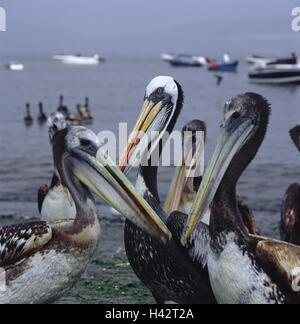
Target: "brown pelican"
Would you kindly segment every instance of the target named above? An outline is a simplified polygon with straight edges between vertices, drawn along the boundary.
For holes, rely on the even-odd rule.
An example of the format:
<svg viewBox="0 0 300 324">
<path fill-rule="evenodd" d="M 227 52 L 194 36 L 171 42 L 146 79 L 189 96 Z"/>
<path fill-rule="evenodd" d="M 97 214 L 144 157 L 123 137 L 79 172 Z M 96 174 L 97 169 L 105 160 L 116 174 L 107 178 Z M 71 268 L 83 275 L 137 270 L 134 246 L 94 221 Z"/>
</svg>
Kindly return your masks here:
<svg viewBox="0 0 300 324">
<path fill-rule="evenodd" d="M 188 214 L 194 201 L 201 182 L 204 169 L 204 148 L 206 136 L 206 125 L 203 121 L 197 120 L 193 120 L 185 125 L 182 130 L 182 138 L 183 140 L 182 145 L 184 156 L 183 162 L 181 166 L 177 167 L 165 202 L 164 209 L 167 214 L 170 214 L 175 211 L 179 211 Z M 190 153 L 188 149 L 191 144 L 195 143 L 198 139 L 198 147 L 195 148 L 197 153 L 193 162 L 191 159 Z M 187 169 L 189 164 L 191 164 L 189 170 Z"/>
<path fill-rule="evenodd" d="M 41 222 L 4 227 L 0 229 L 0 266 L 5 275 L 6 284 L 5 290 L 0 292 L 0 303 L 47 303 L 55 300 L 68 291 L 81 276 L 98 245 L 100 230 L 98 219 L 98 211 L 90 190 L 112 205 L 132 221 L 159 238 L 166 241 L 171 235 L 147 203 L 139 195 L 127 179 L 113 163 L 99 149 L 101 143 L 94 133 L 83 127 L 70 127 L 56 133 L 53 140 L 53 154 L 55 167 L 62 181 L 72 195 L 76 208 L 77 213 L 74 221 L 54 223 Z"/>
<path fill-rule="evenodd" d="M 33 119 L 30 112 L 30 105 L 28 102 L 26 105 L 26 112 L 27 114 L 25 118 L 24 119 L 25 124 L 29 126 L 32 125 L 33 121 Z"/>
<path fill-rule="evenodd" d="M 91 122 L 93 119 L 93 117 L 92 117 L 89 105 L 89 99 L 87 96 L 85 99 L 85 105 L 83 106 L 78 105 L 77 108 L 77 110 L 81 118 L 86 122 Z"/>
<path fill-rule="evenodd" d="M 182 237 L 182 244 L 185 245 L 187 238 L 193 233 L 198 221 L 211 205 L 211 215 L 209 228 L 210 240 L 207 262 L 211 284 L 216 298 L 218 302 L 227 304 L 234 303 L 256 304 L 277 303 L 300 303 L 298 286 L 295 285 L 296 272 L 300 265 L 300 248 L 296 246 L 269 238 L 265 238 L 249 234 L 244 225 L 237 206 L 236 191 L 236 184 L 240 176 L 255 156 L 265 136 L 269 120 L 270 110 L 268 102 L 258 94 L 247 93 L 233 98 L 226 103 L 216 148 L 206 169 L 198 194 Z M 197 241 L 193 248 L 197 254 Z"/>
<path fill-rule="evenodd" d="M 63 113 L 63 115 L 66 117 L 64 118 L 68 118 L 69 114 L 69 111 L 67 107 L 65 106 L 64 105 L 64 98 L 62 94 L 59 98 L 59 105 L 57 109 L 57 111 Z"/>
<path fill-rule="evenodd" d="M 194 120 L 185 125 L 182 131 L 182 137 L 187 141 L 182 143 L 184 152 L 187 152 L 187 156 L 183 160 L 184 163 L 176 169 L 164 207 L 164 209 L 167 214 L 171 214 L 172 212 L 179 211 L 188 215 L 196 198 L 202 178 L 204 170 L 204 149 L 207 132 L 206 124 L 202 121 Z M 244 223 L 247 229 L 250 234 L 258 234 L 258 227 L 252 212 L 246 204 L 239 198 L 237 198 L 238 207 Z M 194 149 L 198 156 L 196 154 L 194 160 L 190 166 L 190 170 L 188 170 L 185 161 L 189 154 L 188 149 L 188 145 L 196 140 L 196 131 L 199 134 L 197 139 L 199 147 Z M 210 208 L 204 217 L 204 223 L 209 224 L 210 214 Z M 194 176 L 189 175 L 193 172 Z M 195 172 L 196 168 L 200 168 Z M 188 134 L 189 136 L 185 135 L 183 134 Z"/>
<path fill-rule="evenodd" d="M 195 264 L 187 249 L 183 249 L 180 243 L 180 238 L 187 216 L 179 217 L 166 214 L 160 205 L 157 187 L 157 168 L 159 156 L 161 152 L 162 144 L 166 142 L 168 135 L 172 132 L 183 105 L 184 95 L 181 86 L 173 78 L 161 76 L 153 79 L 146 88 L 145 101 L 141 114 L 131 135 L 125 150 L 120 160 L 120 168 L 126 173 L 134 166 L 141 165 L 139 171 L 136 187 L 143 196 L 171 231 L 174 238 L 164 245 L 144 231 L 140 229 L 130 221 L 125 222 L 125 248 L 130 264 L 138 277 L 152 293 L 156 301 L 161 304 L 176 303 L 186 304 L 207 303 L 215 303 L 215 299 L 210 286 L 207 269 L 203 268 L 199 271 L 199 266 Z M 151 147 L 147 142 L 151 137 Z"/>
<path fill-rule="evenodd" d="M 39 104 L 39 114 L 38 119 L 39 123 L 45 123 L 47 121 L 47 117 L 44 112 L 43 109 L 43 105 L 41 101 Z"/>
<path fill-rule="evenodd" d="M 70 219 L 75 219 L 76 215 L 76 209 L 75 204 L 66 186 L 62 182 L 57 170 L 55 169 L 53 174 L 52 181 L 50 187 L 46 185 L 41 186 L 38 192 L 38 206 L 42 221 L 56 221 Z M 48 119 L 47 124 L 49 128 L 49 137 L 51 145 L 53 144 L 53 138 L 56 133 L 61 130 L 67 128 L 67 122 L 63 114 L 58 112 L 54 112 Z"/>
<path fill-rule="evenodd" d="M 281 240 L 297 245 L 300 245 L 300 188 L 299 184 L 295 183 L 290 185 L 287 191 L 282 205 L 282 209 L 280 227 L 280 234 Z M 300 151 L 300 124 L 291 129 L 290 132 L 291 138 L 298 150 Z"/>
</svg>

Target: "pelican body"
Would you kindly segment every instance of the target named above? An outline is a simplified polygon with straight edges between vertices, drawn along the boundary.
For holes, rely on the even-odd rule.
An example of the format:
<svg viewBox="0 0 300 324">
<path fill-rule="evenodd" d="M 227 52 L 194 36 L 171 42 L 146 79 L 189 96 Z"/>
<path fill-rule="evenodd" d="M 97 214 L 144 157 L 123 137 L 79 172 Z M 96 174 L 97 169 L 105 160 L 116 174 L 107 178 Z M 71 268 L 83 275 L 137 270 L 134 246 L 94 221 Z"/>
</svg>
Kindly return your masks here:
<svg viewBox="0 0 300 324">
<path fill-rule="evenodd" d="M 205 212 L 211 205 L 211 215 L 209 228 L 210 240 L 207 261 L 210 281 L 215 296 L 219 304 L 287 304 L 300 302 L 299 293 L 295 286 L 295 271 L 300 265 L 300 248 L 284 242 L 249 234 L 245 227 L 240 213 L 237 207 L 236 184 L 241 174 L 254 158 L 266 134 L 270 111 L 270 107 L 267 101 L 258 94 L 246 93 L 233 98 L 226 103 L 218 139 L 215 150 L 207 167 L 194 204 L 185 227 L 181 242 L 184 246 Z M 197 241 L 192 248 L 197 253 Z"/>
<path fill-rule="evenodd" d="M 130 221 L 125 221 L 125 248 L 130 263 L 137 276 L 150 290 L 157 303 L 162 304 L 174 303 L 187 304 L 208 303 L 206 304 L 216 303 L 209 283 L 208 273 L 205 269 L 201 269 L 194 263 L 187 250 L 180 245 L 180 237 L 187 217 L 179 219 L 171 213 L 170 217 L 161 207 L 157 187 L 157 162 L 152 156 L 158 157 L 161 152 L 161 144 L 172 131 L 183 105 L 184 96 L 181 86 L 171 77 L 157 77 L 151 81 L 146 90 L 145 101 L 141 114 L 130 137 L 126 148 L 120 160 L 120 167 L 126 174 L 133 165 L 140 165 L 141 161 L 135 156 L 135 150 L 141 152 L 141 156 L 149 162 L 140 166 L 136 187 L 146 200 L 156 212 L 162 221 L 171 231 L 173 238 L 164 245 L 144 231 L 139 229 Z M 156 136 L 151 136 L 151 150 L 145 142 L 146 138 L 150 138 L 151 131 L 155 131 Z M 141 133 L 149 136 L 140 136 Z M 175 237 L 179 235 L 179 241 Z M 151 165 L 152 161 L 155 166 Z"/>
<path fill-rule="evenodd" d="M 119 212 L 132 221 L 165 242 L 170 238 L 170 234 L 166 227 L 162 224 L 148 204 L 142 199 L 127 179 L 112 162 L 108 163 L 104 153 L 99 149 L 101 144 L 96 135 L 84 127 L 69 127 L 56 133 L 53 139 L 53 151 L 54 163 L 62 182 L 68 188 L 76 206 L 76 216 L 75 220 L 55 222 L 39 222 L 0 228 L 0 268 L 5 272 L 6 290 L 0 292 L 0 303 L 26 304 L 41 303 L 50 303 L 66 293 L 79 279 L 98 246 L 100 232 L 99 215 L 90 189 L 107 202 L 116 208 Z"/>
<path fill-rule="evenodd" d="M 280 236 L 281 240 L 297 245 L 300 245 L 300 188 L 299 184 L 295 183 L 290 185 L 287 191 L 282 204 L 282 208 L 280 226 Z M 296 147 L 300 152 L 300 125 L 294 126 L 294 128 L 290 130 L 290 136 Z"/>
<path fill-rule="evenodd" d="M 46 185 L 41 186 L 38 192 L 38 206 L 39 212 L 41 216 L 41 220 L 46 221 L 56 221 L 72 219 L 74 220 L 76 216 L 76 209 L 75 204 L 66 186 L 64 186 L 58 173 L 57 169 L 55 167 L 53 174 L 52 181 L 50 187 Z M 67 122 L 63 114 L 59 112 L 54 112 L 48 119 L 47 124 L 49 128 L 49 137 L 51 145 L 53 144 L 53 138 L 55 134 L 59 131 L 67 128 Z"/>
</svg>

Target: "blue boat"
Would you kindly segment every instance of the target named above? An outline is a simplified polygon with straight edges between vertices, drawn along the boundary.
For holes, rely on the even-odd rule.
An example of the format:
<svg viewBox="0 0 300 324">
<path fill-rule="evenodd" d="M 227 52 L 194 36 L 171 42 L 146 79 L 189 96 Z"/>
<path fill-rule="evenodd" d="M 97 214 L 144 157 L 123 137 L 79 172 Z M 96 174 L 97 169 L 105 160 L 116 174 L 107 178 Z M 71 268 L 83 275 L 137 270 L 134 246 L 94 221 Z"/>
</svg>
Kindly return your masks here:
<svg viewBox="0 0 300 324">
<path fill-rule="evenodd" d="M 198 61 L 197 58 L 187 55 L 178 55 L 176 56 L 168 61 L 171 65 L 175 66 L 179 66 L 196 67 L 201 67 L 204 65 Z"/>
<path fill-rule="evenodd" d="M 229 72 L 235 72 L 239 63 L 238 61 L 234 61 L 234 62 L 213 65 L 208 68 L 208 70 L 212 71 Z"/>
</svg>

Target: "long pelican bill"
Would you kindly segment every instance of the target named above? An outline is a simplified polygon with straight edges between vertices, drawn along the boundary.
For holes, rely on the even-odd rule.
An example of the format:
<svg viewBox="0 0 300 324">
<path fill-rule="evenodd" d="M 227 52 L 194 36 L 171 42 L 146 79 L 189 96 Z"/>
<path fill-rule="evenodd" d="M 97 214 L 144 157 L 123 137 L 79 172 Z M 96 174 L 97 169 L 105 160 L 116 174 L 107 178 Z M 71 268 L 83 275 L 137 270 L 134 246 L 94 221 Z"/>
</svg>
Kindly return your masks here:
<svg viewBox="0 0 300 324">
<path fill-rule="evenodd" d="M 96 152 L 89 152 L 78 149 L 73 150 L 72 171 L 77 178 L 81 182 L 93 191 L 97 195 L 132 222 L 160 240 L 164 243 L 173 237 L 165 225 L 154 211 L 142 197 L 123 173 L 119 169 L 117 165 L 100 149 Z"/>
<path fill-rule="evenodd" d="M 212 202 L 220 184 L 231 162 L 235 155 L 241 148 L 244 144 L 255 126 L 251 120 L 247 118 L 237 117 L 234 121 L 230 118 L 222 124 L 216 146 L 206 170 L 195 200 L 188 218 L 181 240 L 182 245 L 185 246 L 188 239 L 194 230 L 199 220 L 202 221 Z"/>
<path fill-rule="evenodd" d="M 143 105 L 142 110 L 138 119 L 131 134 L 124 150 L 121 156 L 119 163 L 119 167 L 121 171 L 127 174 L 130 170 L 135 164 L 133 162 L 129 164 L 130 159 L 131 159 L 134 152 L 138 146 L 142 148 L 141 152 L 147 150 L 149 144 L 148 141 L 150 139 L 152 127 L 154 121 L 157 117 L 160 112 L 166 107 L 162 101 L 156 103 L 150 100 L 146 99 Z M 136 165 L 139 165 L 140 161 L 136 161 Z"/>
<path fill-rule="evenodd" d="M 182 166 L 177 167 L 171 184 L 170 189 L 168 194 L 164 205 L 164 209 L 167 214 L 170 214 L 175 211 L 179 210 L 182 196 L 183 190 L 185 183 L 186 166 L 183 162 Z"/>
<path fill-rule="evenodd" d="M 183 139 L 184 157 L 183 161 L 181 165 L 177 167 L 164 205 L 164 210 L 169 214 L 180 209 L 181 201 L 184 188 L 188 180 L 192 178 L 202 176 L 203 172 L 204 164 L 204 139 L 205 135 L 203 131 L 199 131 L 197 135 L 193 139 L 192 132 L 187 132 L 189 136 L 185 135 Z"/>
</svg>

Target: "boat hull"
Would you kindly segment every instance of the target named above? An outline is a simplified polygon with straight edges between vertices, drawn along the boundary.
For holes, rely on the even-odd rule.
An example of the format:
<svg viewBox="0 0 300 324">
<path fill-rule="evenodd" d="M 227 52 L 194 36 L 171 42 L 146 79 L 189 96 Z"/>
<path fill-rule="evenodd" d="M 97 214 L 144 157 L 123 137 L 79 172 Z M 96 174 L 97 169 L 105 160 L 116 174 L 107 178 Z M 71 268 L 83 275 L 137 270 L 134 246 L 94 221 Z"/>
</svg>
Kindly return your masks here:
<svg viewBox="0 0 300 324">
<path fill-rule="evenodd" d="M 294 83 L 299 83 L 300 81 L 300 68 L 291 68 L 291 66 L 286 66 L 285 69 L 283 65 L 283 68 L 275 69 L 261 69 L 257 71 L 255 71 L 249 72 L 249 80 L 250 78 L 251 82 L 258 83 L 281 84 Z"/>
<path fill-rule="evenodd" d="M 208 68 L 209 71 L 213 71 L 226 72 L 235 72 L 237 68 L 239 62 L 235 62 L 227 64 L 223 64 L 215 66 L 212 66 Z"/>
</svg>

